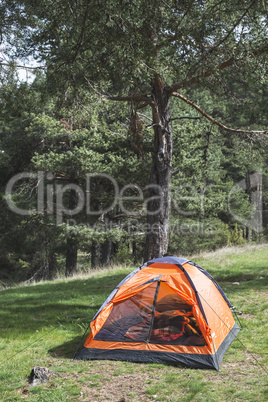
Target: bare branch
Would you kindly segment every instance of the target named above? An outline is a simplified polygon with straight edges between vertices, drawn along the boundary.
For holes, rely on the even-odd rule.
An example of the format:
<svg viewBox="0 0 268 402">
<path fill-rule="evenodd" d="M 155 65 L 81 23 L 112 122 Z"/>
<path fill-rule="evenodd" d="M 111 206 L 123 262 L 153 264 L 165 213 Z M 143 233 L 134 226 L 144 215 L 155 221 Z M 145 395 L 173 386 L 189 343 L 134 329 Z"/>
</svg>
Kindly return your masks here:
<svg viewBox="0 0 268 402">
<path fill-rule="evenodd" d="M 219 122 L 209 115 L 197 105 L 193 102 L 186 98 L 184 96 L 177 92 L 173 92 L 171 95 L 178 98 L 182 100 L 189 105 L 195 108 L 197 111 L 211 122 L 219 127 L 224 130 L 230 132 L 240 134 L 253 134 L 264 135 L 268 135 L 268 130 L 256 131 L 240 129 L 236 129 L 230 128 Z"/>
<path fill-rule="evenodd" d="M 148 125 L 144 127 L 151 129 L 149 128 L 160 127 L 160 129 L 164 131 L 169 134 L 171 133 L 161 124 L 159 123 L 155 123 L 150 125 Z"/>
<path fill-rule="evenodd" d="M 195 76 L 188 80 L 184 82 L 180 83 L 176 83 L 172 85 L 171 89 L 171 93 L 172 93 L 182 88 L 187 87 L 199 81 L 204 78 L 208 77 L 212 75 L 217 71 L 219 71 L 233 64 L 235 60 L 234 57 L 232 57 L 222 63 L 216 68 L 212 70 L 208 70 L 204 71 L 199 75 Z"/>
<path fill-rule="evenodd" d="M 217 72 L 222 70 L 230 66 L 236 62 L 243 60 L 243 58 L 237 59 L 232 56 L 233 57 L 231 57 L 220 64 L 214 69 L 204 71 L 199 75 L 195 76 L 190 79 L 180 83 L 176 83 L 172 85 L 170 89 L 170 93 L 172 93 L 178 90 L 179 89 L 187 87 L 198 82 L 202 79 L 211 76 Z M 255 50 L 252 50 L 250 55 L 248 56 L 252 57 L 260 55 L 267 52 L 267 51 L 266 47 Z"/>
<path fill-rule="evenodd" d="M 143 95 L 134 95 L 130 96 L 124 96 L 120 97 L 120 96 L 117 97 L 109 96 L 108 99 L 114 101 L 132 102 L 136 102 L 137 103 L 136 108 L 136 110 L 139 110 L 144 108 L 149 105 L 152 106 L 153 102 L 152 100 Z"/>
<path fill-rule="evenodd" d="M 180 171 L 180 169 L 177 169 L 171 172 L 172 177 L 173 176 L 177 175 Z"/>
<path fill-rule="evenodd" d="M 102 98 L 106 97 L 104 95 L 104 94 L 101 93 L 97 90 L 96 90 L 94 86 L 86 76 L 85 79 L 89 87 L 97 94 Z"/>
<path fill-rule="evenodd" d="M 172 118 L 169 120 L 172 121 L 186 119 L 200 120 L 200 117 L 184 116 L 180 117 Z"/>
<path fill-rule="evenodd" d="M 141 113 L 138 113 L 139 116 L 143 117 L 151 122 L 152 122 L 152 119 L 149 117 Z"/>
<path fill-rule="evenodd" d="M 39 66 L 33 67 L 29 66 L 19 65 L 15 63 L 11 63 L 1 62 L 0 60 L 0 65 L 4 66 L 8 66 L 9 67 L 14 66 L 15 68 L 19 68 L 29 70 L 33 70 L 44 69 L 47 67 L 43 66 Z"/>
<path fill-rule="evenodd" d="M 144 108 L 148 106 L 148 105 L 152 106 L 152 102 L 150 101 L 146 101 L 146 102 L 138 104 L 137 108 L 135 109 L 139 110 Z"/>
</svg>

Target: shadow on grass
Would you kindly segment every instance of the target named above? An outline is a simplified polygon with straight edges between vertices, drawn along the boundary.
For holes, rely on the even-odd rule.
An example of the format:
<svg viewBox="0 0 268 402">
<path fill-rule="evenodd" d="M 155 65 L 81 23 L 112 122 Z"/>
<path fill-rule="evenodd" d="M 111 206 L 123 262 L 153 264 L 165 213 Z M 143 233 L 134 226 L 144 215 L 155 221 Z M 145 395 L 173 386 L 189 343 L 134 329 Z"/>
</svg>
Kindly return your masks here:
<svg viewBox="0 0 268 402">
<path fill-rule="evenodd" d="M 209 270 L 209 272 L 213 277 L 219 284 L 222 284 L 226 282 L 245 282 L 252 281 L 252 285 L 254 285 L 253 281 L 263 279 L 267 279 L 268 277 L 267 271 L 268 265 L 267 263 L 267 266 L 263 267 L 252 268 L 252 270 L 246 269 L 242 272 L 239 272 L 226 269 L 227 270 L 217 271 L 213 272 L 213 270 Z"/>
<path fill-rule="evenodd" d="M 220 285 L 223 289 L 224 291 L 228 291 L 229 296 L 232 297 L 232 293 L 233 294 L 244 292 L 245 294 L 249 292 L 250 291 L 267 291 L 268 289 L 268 277 L 262 276 L 255 279 L 251 279 L 250 280 L 248 276 L 240 275 L 242 276 L 228 277 L 228 280 L 220 281 Z"/>
<path fill-rule="evenodd" d="M 103 302 L 119 282 L 126 276 L 123 272 L 122 274 L 108 275 L 102 277 L 83 279 L 76 279 L 70 282 L 48 283 L 42 283 L 31 286 L 8 289 L 0 292 L 0 330 L 6 330 L 6 337 L 9 337 L 9 331 L 25 333 L 32 333 L 37 330 L 47 329 L 52 326 L 62 325 L 62 327 L 69 329 L 79 326 L 90 321 Z"/>
<path fill-rule="evenodd" d="M 69 359 L 73 359 L 75 353 L 79 353 L 77 352 L 82 348 L 85 341 L 85 339 L 88 334 L 87 332 L 86 336 L 82 337 L 83 336 L 78 336 L 74 338 L 70 341 L 64 343 L 54 348 L 52 348 L 48 351 L 51 356 L 57 358 L 61 357 L 62 358 Z"/>
</svg>

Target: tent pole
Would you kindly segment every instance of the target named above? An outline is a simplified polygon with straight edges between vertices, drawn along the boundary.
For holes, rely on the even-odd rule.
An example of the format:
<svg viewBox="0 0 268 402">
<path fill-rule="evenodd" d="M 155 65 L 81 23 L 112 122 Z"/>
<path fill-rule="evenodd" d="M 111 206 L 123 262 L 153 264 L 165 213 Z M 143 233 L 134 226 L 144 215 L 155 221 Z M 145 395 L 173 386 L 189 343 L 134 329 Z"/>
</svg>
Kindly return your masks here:
<svg viewBox="0 0 268 402">
<path fill-rule="evenodd" d="M 156 302 L 159 290 L 160 285 L 160 281 L 159 279 L 157 285 L 156 289 L 153 303 L 152 316 L 150 324 L 149 332 L 148 337 L 146 341 L 148 343 L 150 340 L 151 335 L 153 326 L 154 319 L 155 313 Z"/>
</svg>

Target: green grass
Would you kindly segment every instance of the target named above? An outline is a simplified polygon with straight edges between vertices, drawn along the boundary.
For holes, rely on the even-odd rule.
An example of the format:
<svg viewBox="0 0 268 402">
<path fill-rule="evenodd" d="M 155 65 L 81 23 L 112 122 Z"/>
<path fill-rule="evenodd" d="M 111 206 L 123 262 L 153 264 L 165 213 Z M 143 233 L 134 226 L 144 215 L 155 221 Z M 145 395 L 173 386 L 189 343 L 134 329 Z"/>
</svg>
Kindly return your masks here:
<svg viewBox="0 0 268 402">
<path fill-rule="evenodd" d="M 71 361 L 73 354 L 90 320 L 111 291 L 134 267 L 109 270 L 74 279 L 40 283 L 33 285 L 10 288 L 0 291 L 0 401 L 19 401 L 23 399 L 30 401 L 71 401 L 75 400 L 110 401 L 119 401 L 122 397 L 129 401 L 262 401 L 268 400 L 267 387 L 267 355 L 268 259 L 268 245 L 229 248 L 191 258 L 213 275 L 237 309 L 243 313 L 239 316 L 243 329 L 227 351 L 222 362 L 220 372 L 205 370 L 195 370 L 187 368 L 156 364 L 139 364 L 127 362 L 93 361 Z M 47 368 L 55 373 L 48 383 L 34 387 L 28 387 L 28 377 L 33 367 L 38 365 Z"/>
</svg>

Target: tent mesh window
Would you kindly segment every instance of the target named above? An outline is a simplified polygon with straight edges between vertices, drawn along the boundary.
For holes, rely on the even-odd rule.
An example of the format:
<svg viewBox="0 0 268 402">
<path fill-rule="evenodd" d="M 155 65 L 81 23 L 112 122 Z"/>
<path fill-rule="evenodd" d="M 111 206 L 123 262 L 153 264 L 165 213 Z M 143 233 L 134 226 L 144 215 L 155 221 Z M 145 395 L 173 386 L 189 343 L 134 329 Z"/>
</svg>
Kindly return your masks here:
<svg viewBox="0 0 268 402">
<path fill-rule="evenodd" d="M 115 303 L 109 316 L 100 331 L 96 334 L 94 339 L 104 341 L 143 342 L 147 342 L 159 344 L 170 344 L 196 346 L 204 346 L 206 344 L 192 311 L 192 306 L 188 304 L 173 291 L 166 283 L 158 281 L 152 284 L 140 292 L 128 299 Z"/>
<path fill-rule="evenodd" d="M 157 286 L 157 281 L 147 288 L 128 299 L 115 303 L 109 316 L 100 331 L 95 335 L 94 339 L 105 341 L 130 341 L 143 342 L 147 340 L 149 336 L 151 318 L 152 318 L 153 305 Z M 128 329 L 132 329 L 130 333 Z"/>
</svg>

